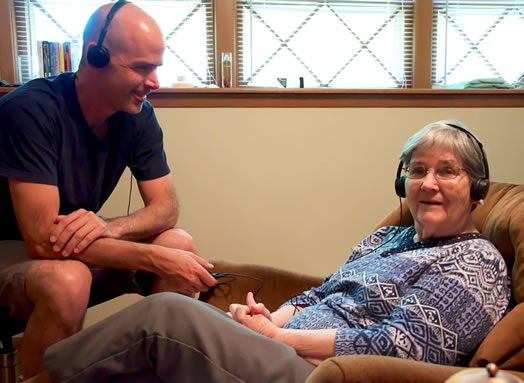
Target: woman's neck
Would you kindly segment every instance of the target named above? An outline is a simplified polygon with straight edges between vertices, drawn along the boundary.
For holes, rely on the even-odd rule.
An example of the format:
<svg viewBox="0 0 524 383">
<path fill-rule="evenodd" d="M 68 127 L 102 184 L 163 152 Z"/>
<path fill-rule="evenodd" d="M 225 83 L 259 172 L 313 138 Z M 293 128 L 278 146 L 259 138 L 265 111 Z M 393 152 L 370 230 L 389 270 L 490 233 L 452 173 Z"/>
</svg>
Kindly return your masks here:
<svg viewBox="0 0 524 383">
<path fill-rule="evenodd" d="M 449 237 L 467 233 L 478 233 L 478 231 L 472 223 L 462 230 L 451 232 L 441 231 L 437 230 L 433 231 L 416 227 L 416 233 L 413 238 L 413 242 L 418 242 L 424 240 L 435 238 Z"/>
</svg>

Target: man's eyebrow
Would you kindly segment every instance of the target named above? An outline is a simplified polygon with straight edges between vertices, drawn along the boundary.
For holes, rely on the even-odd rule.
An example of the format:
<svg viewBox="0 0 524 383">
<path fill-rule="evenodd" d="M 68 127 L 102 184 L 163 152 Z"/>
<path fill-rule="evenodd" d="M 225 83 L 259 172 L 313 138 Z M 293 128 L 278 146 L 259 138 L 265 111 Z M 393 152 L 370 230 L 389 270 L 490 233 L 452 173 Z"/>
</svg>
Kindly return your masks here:
<svg viewBox="0 0 524 383">
<path fill-rule="evenodd" d="M 145 61 L 136 61 L 132 63 L 131 62 L 131 66 L 136 67 L 149 67 L 154 68 L 162 65 L 162 63 L 156 63 Z"/>
</svg>

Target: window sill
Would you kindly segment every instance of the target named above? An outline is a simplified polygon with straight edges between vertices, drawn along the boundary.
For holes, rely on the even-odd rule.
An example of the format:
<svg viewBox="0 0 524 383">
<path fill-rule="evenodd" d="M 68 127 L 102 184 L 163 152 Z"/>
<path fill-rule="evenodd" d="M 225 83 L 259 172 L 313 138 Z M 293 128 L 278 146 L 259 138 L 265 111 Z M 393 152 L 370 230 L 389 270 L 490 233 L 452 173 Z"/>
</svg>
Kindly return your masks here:
<svg viewBox="0 0 524 383">
<path fill-rule="evenodd" d="M 524 107 L 524 89 L 512 90 L 457 90 L 435 89 L 284 89 L 245 88 L 161 88 L 150 95 L 149 99 L 156 108 L 283 108 L 320 107 L 347 108 L 354 107 L 359 108 L 378 107 L 407 108 L 484 107 Z M 0 96 L 8 92 L 14 88 L 0 88 Z"/>
</svg>

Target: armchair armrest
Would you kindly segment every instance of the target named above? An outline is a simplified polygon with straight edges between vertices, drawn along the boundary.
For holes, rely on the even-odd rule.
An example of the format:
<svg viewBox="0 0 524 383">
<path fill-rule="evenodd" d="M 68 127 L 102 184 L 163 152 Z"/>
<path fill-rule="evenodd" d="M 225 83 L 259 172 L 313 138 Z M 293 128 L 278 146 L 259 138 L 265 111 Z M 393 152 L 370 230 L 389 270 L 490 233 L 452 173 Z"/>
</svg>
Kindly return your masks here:
<svg viewBox="0 0 524 383">
<path fill-rule="evenodd" d="M 391 357 L 375 355 L 352 355 L 346 356 L 332 357 L 322 362 L 311 374 L 306 381 L 306 383 L 406 383 L 410 382 L 441 383 L 454 374 L 464 369 L 464 367 L 445 366 Z"/>
<path fill-rule="evenodd" d="M 255 292 L 260 287 L 259 291 L 255 298 L 258 301 L 263 303 L 271 312 L 277 309 L 281 304 L 295 295 L 299 295 L 304 291 L 321 284 L 323 279 L 319 277 L 310 276 L 305 274 L 283 270 L 267 266 L 231 262 L 216 260 L 211 262 L 215 267 L 212 272 L 219 273 L 227 273 L 243 275 L 254 279 L 236 276 L 219 278 L 217 286 L 205 293 L 201 293 L 199 299 L 223 310 L 228 311 L 230 303 L 244 303 L 246 296 L 249 291 Z"/>
<path fill-rule="evenodd" d="M 470 367 L 482 367 L 491 362 L 496 363 L 500 368 L 520 371 L 524 370 L 524 328 L 522 325 L 522 320 L 524 313 L 524 303 L 520 303 L 507 314 L 490 332 L 480 345 L 470 363 Z"/>
</svg>

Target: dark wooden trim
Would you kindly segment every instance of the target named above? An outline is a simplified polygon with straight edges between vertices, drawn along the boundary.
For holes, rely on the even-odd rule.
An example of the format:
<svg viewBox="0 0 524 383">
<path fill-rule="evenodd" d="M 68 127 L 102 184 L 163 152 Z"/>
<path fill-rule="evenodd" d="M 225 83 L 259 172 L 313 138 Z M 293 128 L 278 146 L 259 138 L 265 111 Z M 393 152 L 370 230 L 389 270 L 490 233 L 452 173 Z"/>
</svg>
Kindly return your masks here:
<svg viewBox="0 0 524 383">
<path fill-rule="evenodd" d="M 424 89 L 431 88 L 432 54 L 432 27 L 433 5 L 433 1 L 415 1 L 415 33 L 414 31 L 415 41 L 414 68 L 414 88 Z"/>
<path fill-rule="evenodd" d="M 14 30 L 13 0 L 4 0 L 0 2 L 0 78 L 12 84 L 18 82 L 18 75 L 16 65 L 16 48 Z"/>
<path fill-rule="evenodd" d="M 400 108 L 440 108 L 459 107 L 463 108 L 524 107 L 524 89 L 516 90 L 450 90 L 410 89 L 356 90 L 339 89 L 262 89 L 240 88 L 224 89 L 210 88 L 172 89 L 162 88 L 150 95 L 149 99 L 156 108 L 286 108 L 353 108 L 383 107 Z M 11 88 L 0 88 L 0 96 L 8 92 Z"/>
<path fill-rule="evenodd" d="M 506 90 L 502 91 L 486 90 L 471 90 L 467 91 L 445 90 L 397 89 L 371 90 L 339 90 L 327 89 L 323 90 L 311 89 L 255 89 L 236 88 L 232 89 L 187 89 L 181 90 L 161 89 L 153 93 L 149 98 L 155 107 L 169 107 L 173 108 L 182 107 L 275 107 L 333 107 L 337 108 L 352 107 L 496 107 L 524 107 L 524 90 Z"/>
<path fill-rule="evenodd" d="M 217 70 L 216 71 L 216 85 L 221 86 L 221 52 L 231 52 L 233 55 L 232 71 L 233 81 L 233 86 L 236 86 L 236 66 L 235 36 L 236 6 L 236 0 L 226 1 L 219 1 L 215 0 L 215 15 L 216 47 L 215 62 Z"/>
</svg>

